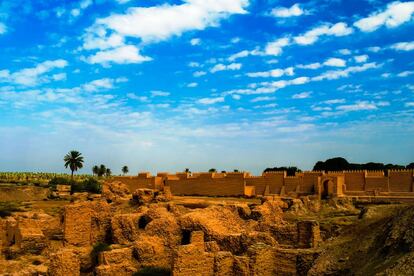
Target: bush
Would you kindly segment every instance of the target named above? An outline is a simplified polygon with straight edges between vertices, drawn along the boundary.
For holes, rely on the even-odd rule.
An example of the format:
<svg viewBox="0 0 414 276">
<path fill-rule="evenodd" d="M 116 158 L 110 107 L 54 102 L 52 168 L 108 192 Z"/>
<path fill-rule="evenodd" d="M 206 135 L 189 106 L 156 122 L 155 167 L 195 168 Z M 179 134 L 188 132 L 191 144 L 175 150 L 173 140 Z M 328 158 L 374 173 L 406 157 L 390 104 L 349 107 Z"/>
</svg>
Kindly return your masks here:
<svg viewBox="0 0 414 276">
<path fill-rule="evenodd" d="M 139 271 L 134 273 L 133 276 L 167 276 L 171 275 L 171 273 L 170 269 L 162 267 L 144 267 L 139 270 Z"/>
<path fill-rule="evenodd" d="M 77 182 L 68 178 L 62 177 L 53 177 L 49 182 L 49 186 L 52 190 L 56 190 L 56 186 L 59 185 L 72 185 Z"/>
<path fill-rule="evenodd" d="M 102 185 L 99 182 L 99 181 L 93 178 L 89 178 L 85 180 L 82 183 L 84 190 L 89 192 L 98 194 L 101 193 L 102 189 Z"/>
</svg>

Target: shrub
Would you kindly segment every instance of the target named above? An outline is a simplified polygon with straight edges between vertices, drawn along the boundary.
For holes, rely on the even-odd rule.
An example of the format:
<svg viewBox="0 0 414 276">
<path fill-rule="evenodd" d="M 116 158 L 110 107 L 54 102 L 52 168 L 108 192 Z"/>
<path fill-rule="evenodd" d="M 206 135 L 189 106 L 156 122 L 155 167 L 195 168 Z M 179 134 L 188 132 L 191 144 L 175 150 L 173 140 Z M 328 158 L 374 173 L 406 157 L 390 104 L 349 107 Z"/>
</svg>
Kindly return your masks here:
<svg viewBox="0 0 414 276">
<path fill-rule="evenodd" d="M 56 190 L 56 186 L 59 185 L 72 185 L 77 182 L 68 178 L 62 177 L 53 177 L 49 182 L 49 186 L 52 190 Z"/>
<path fill-rule="evenodd" d="M 97 193 L 97 194 L 101 193 L 102 189 L 102 185 L 99 182 L 99 181 L 93 178 L 89 178 L 85 180 L 82 183 L 84 190 L 93 193 Z"/>
<path fill-rule="evenodd" d="M 108 251 L 111 249 L 109 244 L 104 243 L 100 242 L 96 242 L 98 243 L 95 243 L 92 250 L 90 254 L 91 255 L 91 259 L 94 265 L 95 265 L 98 263 L 98 259 L 99 253 L 104 251 Z"/>
</svg>

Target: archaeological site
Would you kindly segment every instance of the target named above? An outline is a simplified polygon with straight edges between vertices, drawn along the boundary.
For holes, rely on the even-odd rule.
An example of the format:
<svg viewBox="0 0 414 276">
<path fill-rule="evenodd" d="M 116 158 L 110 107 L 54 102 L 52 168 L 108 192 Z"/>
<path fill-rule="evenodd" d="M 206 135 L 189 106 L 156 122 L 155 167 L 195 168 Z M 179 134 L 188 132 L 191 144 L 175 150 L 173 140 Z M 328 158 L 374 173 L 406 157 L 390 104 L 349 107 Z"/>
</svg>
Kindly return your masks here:
<svg viewBox="0 0 414 276">
<path fill-rule="evenodd" d="M 394 171 L 370 171 L 302 172 L 289 177 L 285 172 L 269 172 L 259 176 L 252 176 L 246 172 L 218 173 L 159 173 L 155 176 L 142 172 L 135 176 L 118 176 L 105 180 L 101 194 L 71 193 L 69 185 L 58 185 L 53 197 L 37 194 L 38 201 L 26 197 L 21 208 L 0 218 L 0 275 L 180 275 L 395 275 L 414 275 L 414 205 L 414 176 L 412 170 Z"/>
</svg>

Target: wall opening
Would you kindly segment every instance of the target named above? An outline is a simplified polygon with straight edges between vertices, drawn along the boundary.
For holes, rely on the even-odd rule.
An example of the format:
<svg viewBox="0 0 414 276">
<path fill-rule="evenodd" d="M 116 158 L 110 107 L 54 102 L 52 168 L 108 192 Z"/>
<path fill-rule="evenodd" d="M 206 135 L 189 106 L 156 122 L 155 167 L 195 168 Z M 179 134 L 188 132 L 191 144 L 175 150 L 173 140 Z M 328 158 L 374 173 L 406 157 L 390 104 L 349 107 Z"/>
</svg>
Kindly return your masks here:
<svg viewBox="0 0 414 276">
<path fill-rule="evenodd" d="M 186 245 L 190 244 L 191 240 L 191 231 L 189 230 L 182 230 L 182 234 L 181 245 Z"/>
<path fill-rule="evenodd" d="M 138 222 L 138 225 L 139 229 L 146 229 L 144 228 L 148 225 L 147 224 L 151 222 L 151 218 L 147 216 L 143 215 L 145 216 L 141 216 Z"/>
<path fill-rule="evenodd" d="M 321 194 L 321 198 L 324 199 L 329 199 L 329 187 L 330 185 L 329 186 L 330 181 L 331 183 L 333 182 L 329 180 L 325 180 L 322 187 L 323 189 Z"/>
</svg>

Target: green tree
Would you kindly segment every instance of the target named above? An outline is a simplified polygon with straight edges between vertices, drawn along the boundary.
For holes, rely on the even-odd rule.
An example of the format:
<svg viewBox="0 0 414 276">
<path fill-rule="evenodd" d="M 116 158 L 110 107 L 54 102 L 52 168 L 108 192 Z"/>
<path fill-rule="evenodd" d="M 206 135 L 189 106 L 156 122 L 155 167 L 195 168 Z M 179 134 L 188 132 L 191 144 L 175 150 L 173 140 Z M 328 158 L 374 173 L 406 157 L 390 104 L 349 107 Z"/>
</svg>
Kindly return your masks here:
<svg viewBox="0 0 414 276">
<path fill-rule="evenodd" d="M 126 165 L 122 167 L 122 172 L 125 176 L 129 171 L 128 165 L 127 167 Z"/>
<path fill-rule="evenodd" d="M 185 171 L 183 172 L 190 173 L 190 169 L 189 168 L 185 168 Z"/>
<path fill-rule="evenodd" d="M 71 179 L 73 179 L 73 176 L 74 172 L 83 167 L 83 164 L 84 160 L 82 155 L 80 152 L 73 150 L 67 154 L 65 155 L 64 160 L 65 164 L 65 168 L 67 168 L 69 167 L 71 171 Z"/>
<path fill-rule="evenodd" d="M 110 177 L 112 173 L 111 169 L 110 168 L 106 168 L 105 175 L 106 177 Z"/>
<path fill-rule="evenodd" d="M 218 171 L 214 168 L 211 168 L 211 170 L 210 168 L 208 172 L 213 173 L 211 172 L 216 172 Z"/>
<path fill-rule="evenodd" d="M 93 175 L 94 175 L 98 176 L 99 174 L 99 168 L 96 164 L 95 167 L 94 165 L 92 169 Z"/>
<path fill-rule="evenodd" d="M 102 164 L 99 166 L 98 177 L 101 177 L 105 175 L 106 173 L 107 168 L 106 167 L 106 166 Z"/>
</svg>

